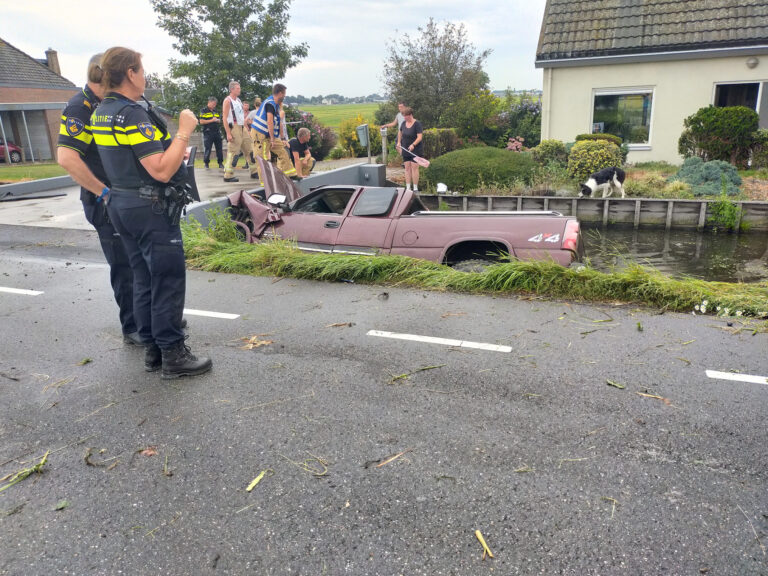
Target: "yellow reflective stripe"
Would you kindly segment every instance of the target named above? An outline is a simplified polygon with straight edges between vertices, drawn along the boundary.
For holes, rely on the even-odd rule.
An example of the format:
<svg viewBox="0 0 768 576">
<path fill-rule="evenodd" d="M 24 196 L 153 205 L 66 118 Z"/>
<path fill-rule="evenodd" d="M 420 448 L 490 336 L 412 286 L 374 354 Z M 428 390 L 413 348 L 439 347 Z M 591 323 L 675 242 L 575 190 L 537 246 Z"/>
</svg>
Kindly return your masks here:
<svg viewBox="0 0 768 576">
<path fill-rule="evenodd" d="M 199 117 L 205 119 L 209 119 L 214 117 L 213 114 L 209 113 L 205 114 L 203 114 Z"/>
<path fill-rule="evenodd" d="M 284 174 L 287 176 L 289 176 L 293 174 L 296 174 L 296 172 L 295 168 L 291 168 L 290 170 L 286 171 L 284 171 Z"/>
<path fill-rule="evenodd" d="M 95 143 L 99 146 L 106 146 L 115 147 L 120 144 L 125 145 L 129 145 L 128 138 L 123 134 L 113 134 L 110 132 L 100 133 L 94 130 L 93 136 Z"/>
<path fill-rule="evenodd" d="M 59 135 L 60 135 L 79 140 L 83 142 L 87 145 L 91 143 L 93 139 L 90 131 L 90 127 L 86 126 L 83 131 L 79 134 L 75 136 L 71 135 L 68 131 L 64 122 L 60 123 L 60 128 Z"/>
</svg>

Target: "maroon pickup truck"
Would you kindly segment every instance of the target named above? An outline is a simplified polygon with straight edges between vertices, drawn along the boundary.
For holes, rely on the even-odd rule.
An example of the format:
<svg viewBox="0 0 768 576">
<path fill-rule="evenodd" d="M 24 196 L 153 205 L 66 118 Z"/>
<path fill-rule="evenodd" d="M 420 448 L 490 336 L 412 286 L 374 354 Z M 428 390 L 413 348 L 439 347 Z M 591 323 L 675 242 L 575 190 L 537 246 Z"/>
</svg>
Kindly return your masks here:
<svg viewBox="0 0 768 576">
<path fill-rule="evenodd" d="M 350 186 L 323 186 L 299 198 L 296 188 L 284 184 L 278 189 L 266 187 L 266 202 L 244 191 L 229 196 L 234 215 L 248 242 L 256 242 L 264 238 L 294 239 L 301 250 L 317 252 L 372 255 L 377 254 L 397 254 L 453 265 L 496 260 L 506 254 L 521 259 L 554 260 L 565 267 L 582 260 L 584 249 L 578 220 L 552 211 L 486 212 L 429 211 L 415 192 L 401 188 Z"/>
</svg>

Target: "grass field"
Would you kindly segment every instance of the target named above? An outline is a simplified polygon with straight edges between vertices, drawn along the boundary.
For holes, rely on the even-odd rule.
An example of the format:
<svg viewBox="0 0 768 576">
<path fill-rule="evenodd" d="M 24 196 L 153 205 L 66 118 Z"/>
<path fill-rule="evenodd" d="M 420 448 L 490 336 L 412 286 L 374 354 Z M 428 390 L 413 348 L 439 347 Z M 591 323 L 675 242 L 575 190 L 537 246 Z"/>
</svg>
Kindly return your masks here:
<svg viewBox="0 0 768 576">
<path fill-rule="evenodd" d="M 0 163 L 0 183 L 20 182 L 66 175 L 66 171 L 55 163 L 14 164 L 9 166 L 4 163 Z"/>
<path fill-rule="evenodd" d="M 374 103 L 363 103 L 361 104 L 316 105 L 300 105 L 299 109 L 305 112 L 312 113 L 316 120 L 337 132 L 342 121 L 362 115 L 365 120 L 370 123 L 374 123 L 374 114 L 380 104 Z"/>
</svg>

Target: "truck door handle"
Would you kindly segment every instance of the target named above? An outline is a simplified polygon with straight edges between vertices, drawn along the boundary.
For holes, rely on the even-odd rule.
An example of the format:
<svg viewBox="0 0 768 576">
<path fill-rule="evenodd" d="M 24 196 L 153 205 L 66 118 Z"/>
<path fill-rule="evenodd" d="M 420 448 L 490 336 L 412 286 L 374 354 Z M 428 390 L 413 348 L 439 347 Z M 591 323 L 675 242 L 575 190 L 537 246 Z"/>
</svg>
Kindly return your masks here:
<svg viewBox="0 0 768 576">
<path fill-rule="evenodd" d="M 339 228 L 340 224 L 338 221 L 337 221 L 329 220 L 331 221 L 326 221 L 324 225 L 325 228 L 330 228 L 332 229 Z"/>
</svg>

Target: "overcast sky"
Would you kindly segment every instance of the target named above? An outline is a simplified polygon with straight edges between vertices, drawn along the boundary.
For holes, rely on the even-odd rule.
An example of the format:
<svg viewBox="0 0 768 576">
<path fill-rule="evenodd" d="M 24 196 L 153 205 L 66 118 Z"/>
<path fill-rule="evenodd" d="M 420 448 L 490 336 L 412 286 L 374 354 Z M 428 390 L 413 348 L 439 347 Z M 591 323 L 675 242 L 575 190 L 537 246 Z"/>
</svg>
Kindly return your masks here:
<svg viewBox="0 0 768 576">
<path fill-rule="evenodd" d="M 292 0 L 289 27 L 290 43 L 307 42 L 310 53 L 298 66 L 288 71 L 283 81 L 291 94 L 315 95 L 336 93 L 350 97 L 384 92 L 381 73 L 389 44 L 406 34 L 414 38 L 419 26 L 424 26 L 430 17 L 439 22 L 464 23 L 469 41 L 479 50 L 492 49 L 484 67 L 490 78 L 490 88 L 497 90 L 542 88 L 542 73 L 533 66 L 545 0 L 422 0 L 418 1 L 360 0 Z M 48 47 L 58 52 L 62 75 L 78 85 L 83 85 L 88 60 L 91 55 L 114 45 L 128 46 L 142 53 L 146 72 L 167 73 L 167 59 L 176 56 L 172 38 L 156 24 L 157 20 L 148 0 L 37 0 L 12 2 L 7 0 L 0 12 L 0 38 L 36 58 L 43 58 Z M 97 19 L 84 12 L 78 15 L 85 5 L 101 16 Z"/>
</svg>

